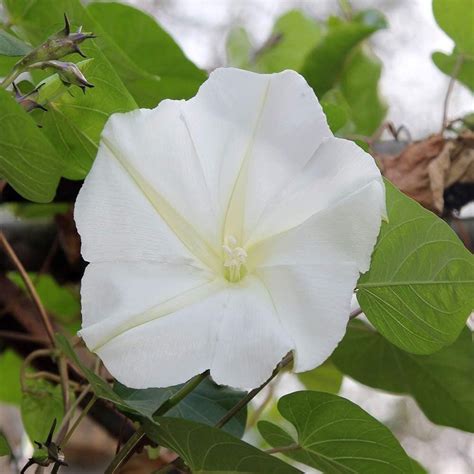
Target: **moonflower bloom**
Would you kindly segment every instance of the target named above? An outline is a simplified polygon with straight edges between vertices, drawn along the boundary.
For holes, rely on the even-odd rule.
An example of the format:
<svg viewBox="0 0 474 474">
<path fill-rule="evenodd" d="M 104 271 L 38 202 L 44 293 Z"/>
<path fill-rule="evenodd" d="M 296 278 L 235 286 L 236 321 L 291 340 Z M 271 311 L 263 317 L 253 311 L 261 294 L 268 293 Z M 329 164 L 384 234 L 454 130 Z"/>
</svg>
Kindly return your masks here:
<svg viewBox="0 0 474 474">
<path fill-rule="evenodd" d="M 360 273 L 368 270 L 371 255 L 385 210 L 385 192 L 381 175 L 372 158 L 353 143 L 333 136 L 317 99 L 303 78 L 291 70 L 268 76 L 224 67 L 213 72 L 192 100 L 163 100 L 154 110 L 143 109 L 111 116 L 104 129 L 97 157 L 76 201 L 75 218 L 82 240 L 82 254 L 89 263 L 82 281 L 83 326 L 80 334 L 89 348 L 98 354 L 113 376 L 130 388 L 162 387 L 178 384 L 207 369 L 217 383 L 248 389 L 260 385 L 289 350 L 294 352 L 294 371 L 307 371 L 321 364 L 331 353 L 345 333 L 353 290 Z"/>
</svg>

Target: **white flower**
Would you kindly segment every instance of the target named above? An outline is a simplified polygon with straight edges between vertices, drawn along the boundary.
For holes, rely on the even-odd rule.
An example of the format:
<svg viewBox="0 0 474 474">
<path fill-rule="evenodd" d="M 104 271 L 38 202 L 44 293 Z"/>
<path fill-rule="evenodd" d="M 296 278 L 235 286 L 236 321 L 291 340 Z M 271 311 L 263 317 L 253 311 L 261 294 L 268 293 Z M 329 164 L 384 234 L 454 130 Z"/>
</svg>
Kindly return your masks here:
<svg viewBox="0 0 474 474">
<path fill-rule="evenodd" d="M 216 383 L 251 389 L 262 383 L 288 351 L 295 351 L 295 371 L 306 371 L 320 364 L 329 356 L 345 333 L 352 293 L 360 272 L 367 271 L 385 207 L 383 180 L 372 158 L 351 142 L 333 137 L 315 95 L 302 77 L 293 71 L 262 75 L 235 69 L 219 69 L 212 73 L 193 99 L 186 101 L 165 100 L 154 109 L 113 115 L 105 126 L 96 160 L 76 201 L 75 218 L 82 240 L 82 254 L 89 263 L 82 282 L 83 327 L 80 334 L 90 349 L 99 355 L 111 373 L 125 385 L 137 388 L 171 386 L 209 369 Z"/>
</svg>

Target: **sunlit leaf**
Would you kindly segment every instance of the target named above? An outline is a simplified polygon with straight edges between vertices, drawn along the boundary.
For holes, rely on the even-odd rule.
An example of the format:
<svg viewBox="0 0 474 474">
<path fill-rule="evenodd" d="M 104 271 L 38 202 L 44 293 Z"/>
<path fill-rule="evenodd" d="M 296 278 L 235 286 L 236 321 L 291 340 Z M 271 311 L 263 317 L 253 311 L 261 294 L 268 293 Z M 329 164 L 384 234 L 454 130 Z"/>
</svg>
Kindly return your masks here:
<svg viewBox="0 0 474 474">
<path fill-rule="evenodd" d="M 354 132 L 358 134 L 370 136 L 377 130 L 386 115 L 387 107 L 379 95 L 379 89 L 378 85 L 381 74 L 382 66 L 380 61 L 370 53 L 358 48 L 347 62 L 341 77 L 341 90 L 351 110 L 351 118 L 355 126 Z"/>
<path fill-rule="evenodd" d="M 251 61 L 252 47 L 247 31 L 243 27 L 238 27 L 231 30 L 227 38 L 226 47 L 227 61 L 227 65 L 244 69 L 252 69 Z"/>
<path fill-rule="evenodd" d="M 289 474 L 302 472 L 295 468 L 274 457 L 269 455 L 221 430 L 205 425 L 182 419 L 163 417 L 159 417 L 156 424 L 149 421 L 145 423 L 145 430 L 148 436 L 155 441 L 179 454 L 193 473 L 258 473 Z"/>
<path fill-rule="evenodd" d="M 11 350 L 6 350 L 0 354 L 0 402 L 5 403 L 18 405 L 21 403 L 22 395 L 20 383 L 20 376 L 22 360 L 16 353 Z"/>
<path fill-rule="evenodd" d="M 131 6 L 118 3 L 91 3 L 87 9 L 105 35 L 103 39 L 104 52 L 115 68 L 126 86 L 141 107 L 153 107 L 161 100 L 165 98 L 179 99 L 192 97 L 206 77 L 205 73 L 197 68 L 192 62 L 188 60 L 174 40 L 157 24 L 156 20 L 144 12 Z"/>
<path fill-rule="evenodd" d="M 256 70 L 267 73 L 272 72 L 278 72 L 287 69 L 300 70 L 308 53 L 313 49 L 320 39 L 322 34 L 321 26 L 314 19 L 310 18 L 300 11 L 293 10 L 280 17 L 276 22 L 272 33 L 268 41 L 256 58 Z"/>
<path fill-rule="evenodd" d="M 34 273 L 28 273 L 45 308 L 48 312 L 53 314 L 58 321 L 68 324 L 76 320 L 80 312 L 79 295 L 74 293 L 68 288 L 59 285 L 50 275 L 46 274 L 38 275 Z M 7 277 L 24 291 L 26 290 L 23 280 L 18 272 L 8 272 Z"/>
<path fill-rule="evenodd" d="M 460 59 L 460 54 L 455 48 L 452 54 L 450 55 L 440 52 L 433 52 L 432 59 L 435 64 L 441 71 L 449 76 L 455 76 L 456 79 L 468 87 L 474 93 L 474 56 L 463 55 Z"/>
<path fill-rule="evenodd" d="M 464 246 L 449 225 L 386 182 L 388 222 L 384 222 L 373 254 L 370 270 L 359 279 L 357 297 L 362 309 L 372 324 L 391 342 L 402 349 L 417 354 L 430 354 L 454 342 L 464 326 L 467 318 L 474 307 L 474 257 Z"/>
<path fill-rule="evenodd" d="M 33 120 L 14 99 L 10 93 L 0 87 L 0 173 L 19 194 L 30 200 L 38 202 L 47 202 L 53 199 L 62 170 L 61 158 L 52 145 L 42 134 Z"/>
<path fill-rule="evenodd" d="M 11 56 L 23 56 L 27 54 L 31 49 L 31 47 L 25 43 L 14 36 L 0 29 L 0 55 Z"/>
<path fill-rule="evenodd" d="M 46 440 L 54 420 L 57 419 L 57 427 L 60 424 L 64 414 L 64 409 L 61 389 L 60 385 L 52 385 L 40 379 L 28 381 L 29 392 L 24 392 L 21 404 L 21 409 L 22 423 L 31 442 L 36 441 L 43 442 Z"/>
<path fill-rule="evenodd" d="M 346 22 L 339 21 L 331 25 L 328 32 L 316 46 L 307 56 L 304 64 L 302 68 L 302 73 L 308 81 L 315 91 L 317 95 L 321 96 L 333 86 L 340 76 L 349 53 L 362 41 L 378 30 L 387 26 L 384 17 L 379 13 L 372 10 L 359 13 L 353 20 Z"/>
<path fill-rule="evenodd" d="M 474 0 L 433 0 L 433 12 L 436 20 L 439 25 L 454 41 L 460 52 L 465 53 L 474 54 L 474 30 L 473 26 L 474 20 Z"/>
<path fill-rule="evenodd" d="M 309 391 L 302 391 L 283 396 L 278 403 L 278 408 L 282 416 L 294 425 L 297 433 L 295 437 L 273 423 L 262 421 L 257 425 L 261 434 L 270 445 L 280 450 L 283 455 L 329 474 L 370 473 L 411 473 L 411 461 L 389 429 L 352 402 L 332 394 Z"/>
</svg>

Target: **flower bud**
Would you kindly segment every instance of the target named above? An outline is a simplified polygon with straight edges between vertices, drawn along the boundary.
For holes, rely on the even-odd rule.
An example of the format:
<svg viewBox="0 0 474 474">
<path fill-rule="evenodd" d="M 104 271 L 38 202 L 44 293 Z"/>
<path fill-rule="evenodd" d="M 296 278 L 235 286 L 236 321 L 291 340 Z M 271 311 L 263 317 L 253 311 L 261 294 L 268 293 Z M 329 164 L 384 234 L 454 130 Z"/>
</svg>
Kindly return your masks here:
<svg viewBox="0 0 474 474">
<path fill-rule="evenodd" d="M 95 34 L 82 32 L 82 27 L 79 27 L 78 31 L 74 33 L 70 33 L 70 24 L 67 16 L 64 13 L 65 26 L 61 31 L 51 36 L 42 44 L 33 50 L 20 61 L 17 66 L 24 69 L 35 63 L 45 61 L 59 59 L 69 54 L 76 53 L 80 54 L 82 57 L 86 57 L 80 49 L 78 45 L 87 39 L 95 38 Z"/>
<path fill-rule="evenodd" d="M 35 68 L 42 69 L 51 68 L 55 70 L 63 84 L 67 86 L 75 85 L 81 88 L 85 94 L 85 88 L 94 88 L 93 84 L 89 83 L 76 64 L 69 62 L 65 62 L 53 60 L 36 63 L 30 66 L 31 69 Z"/>
<path fill-rule="evenodd" d="M 47 111 L 45 107 L 37 102 L 30 97 L 37 93 L 40 88 L 44 84 L 42 84 L 27 94 L 23 95 L 20 90 L 14 82 L 13 87 L 15 96 L 15 100 L 28 112 L 35 109 L 41 109 Z"/>
</svg>

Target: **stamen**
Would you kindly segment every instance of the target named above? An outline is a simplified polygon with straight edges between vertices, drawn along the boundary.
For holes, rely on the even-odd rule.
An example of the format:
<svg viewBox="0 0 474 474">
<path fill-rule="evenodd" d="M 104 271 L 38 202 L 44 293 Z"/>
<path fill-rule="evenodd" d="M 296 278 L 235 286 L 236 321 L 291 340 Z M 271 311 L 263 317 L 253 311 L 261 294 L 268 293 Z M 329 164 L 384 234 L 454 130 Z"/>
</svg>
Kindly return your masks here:
<svg viewBox="0 0 474 474">
<path fill-rule="evenodd" d="M 242 278 L 245 267 L 241 268 L 245 265 L 247 257 L 247 252 L 241 247 L 237 246 L 237 240 L 234 236 L 230 235 L 226 236 L 224 245 L 222 247 L 224 251 L 224 266 L 226 269 L 226 278 L 232 282 L 237 282 Z"/>
</svg>

